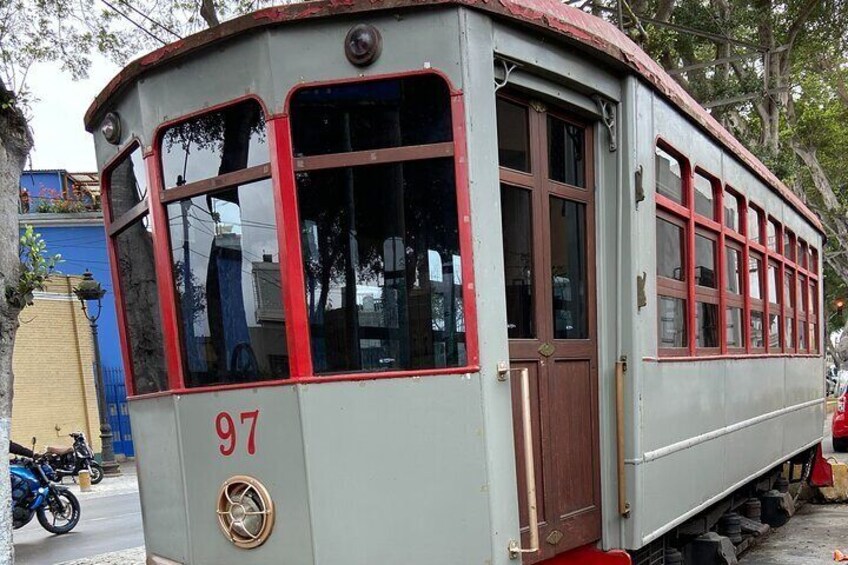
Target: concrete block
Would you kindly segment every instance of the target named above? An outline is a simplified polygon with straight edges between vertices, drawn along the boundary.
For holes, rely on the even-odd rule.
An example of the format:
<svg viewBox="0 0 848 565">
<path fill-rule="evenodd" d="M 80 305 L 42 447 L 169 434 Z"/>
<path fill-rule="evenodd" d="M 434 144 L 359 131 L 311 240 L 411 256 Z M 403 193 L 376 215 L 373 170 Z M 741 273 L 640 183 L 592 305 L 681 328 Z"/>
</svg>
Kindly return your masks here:
<svg viewBox="0 0 848 565">
<path fill-rule="evenodd" d="M 844 463 L 834 463 L 830 462 L 833 474 L 833 481 L 834 483 L 832 487 L 822 487 L 818 489 L 821 496 L 826 502 L 844 502 L 848 501 L 848 466 Z"/>
</svg>

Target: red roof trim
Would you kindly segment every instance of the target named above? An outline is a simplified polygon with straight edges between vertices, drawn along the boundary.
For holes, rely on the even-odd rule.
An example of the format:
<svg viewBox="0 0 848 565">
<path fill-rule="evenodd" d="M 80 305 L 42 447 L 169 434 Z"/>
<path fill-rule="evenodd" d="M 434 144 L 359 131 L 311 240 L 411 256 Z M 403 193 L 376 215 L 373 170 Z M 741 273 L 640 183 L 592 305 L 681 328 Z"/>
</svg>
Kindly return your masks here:
<svg viewBox="0 0 848 565">
<path fill-rule="evenodd" d="M 406 9 L 425 6 L 452 5 L 464 6 L 517 20 L 523 23 L 550 30 L 602 52 L 623 63 L 646 80 L 658 91 L 722 144 L 798 211 L 816 228 L 822 233 L 822 225 L 817 216 L 757 158 L 725 129 L 652 59 L 616 27 L 600 19 L 555 0 L 319 0 L 267 8 L 229 21 L 158 49 L 132 62 L 119 73 L 94 100 L 85 115 L 85 123 L 88 131 L 94 131 L 94 122 L 109 99 L 146 71 L 211 44 L 233 37 L 247 31 L 290 21 L 396 9 Z"/>
</svg>

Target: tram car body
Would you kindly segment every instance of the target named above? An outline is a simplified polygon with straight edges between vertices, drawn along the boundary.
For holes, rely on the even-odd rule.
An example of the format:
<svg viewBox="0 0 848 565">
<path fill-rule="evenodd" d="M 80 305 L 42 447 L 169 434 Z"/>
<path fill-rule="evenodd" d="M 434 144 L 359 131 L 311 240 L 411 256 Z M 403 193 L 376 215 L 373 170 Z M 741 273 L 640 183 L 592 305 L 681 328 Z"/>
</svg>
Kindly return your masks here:
<svg viewBox="0 0 848 565">
<path fill-rule="evenodd" d="M 824 382 L 821 309 L 821 224 L 807 208 L 628 38 L 604 21 L 553 1 L 348 1 L 294 3 L 253 13 L 168 45 L 130 64 L 98 96 L 85 118 L 97 148 L 136 445 L 148 563 L 354 565 L 358 564 L 663 563 L 665 549 L 678 545 L 690 563 L 693 537 L 716 526 L 708 518 L 742 490 L 772 479 L 784 461 L 806 457 L 822 438 Z M 539 532 L 529 526 L 534 506 Z"/>
</svg>

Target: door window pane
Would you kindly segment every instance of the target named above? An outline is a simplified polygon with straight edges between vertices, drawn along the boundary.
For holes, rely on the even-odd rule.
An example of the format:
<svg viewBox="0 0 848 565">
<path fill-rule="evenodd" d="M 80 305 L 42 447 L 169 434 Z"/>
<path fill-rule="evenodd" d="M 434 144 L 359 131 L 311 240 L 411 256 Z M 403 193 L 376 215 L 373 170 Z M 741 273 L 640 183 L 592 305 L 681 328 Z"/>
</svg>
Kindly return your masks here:
<svg viewBox="0 0 848 565">
<path fill-rule="evenodd" d="M 120 163 L 108 173 L 107 199 L 109 203 L 110 217 L 113 221 L 128 211 L 134 206 L 144 200 L 147 195 L 147 179 L 141 147 L 136 146 L 128 157 L 123 159 Z"/>
<path fill-rule="evenodd" d="M 769 313 L 769 345 L 772 352 L 776 350 L 780 349 L 781 345 L 780 341 L 781 315 Z"/>
<path fill-rule="evenodd" d="M 549 179 L 580 187 L 585 187 L 585 158 L 584 145 L 585 133 L 584 128 L 573 125 L 552 116 L 548 116 L 548 127 Z"/>
<path fill-rule="evenodd" d="M 709 348 L 718 347 L 718 306 L 715 304 L 700 302 L 696 302 L 696 347 L 701 348 Z"/>
<path fill-rule="evenodd" d="M 764 335 L 764 317 L 762 312 L 756 311 L 752 311 L 751 314 L 750 326 L 751 338 L 751 348 L 765 348 Z"/>
<path fill-rule="evenodd" d="M 499 97 L 496 102 L 497 118 L 498 152 L 500 166 L 526 172 L 530 171 L 529 129 L 528 122 L 528 108 Z"/>
<path fill-rule="evenodd" d="M 726 247 L 726 252 L 725 287 L 728 292 L 735 294 L 742 294 L 742 289 L 743 273 L 741 264 L 742 260 L 742 256 L 739 250 L 730 247 Z"/>
<path fill-rule="evenodd" d="M 299 89 L 294 95 L 291 104 L 291 122 L 294 156 L 319 155 L 444 142 L 452 140 L 452 125 L 450 107 L 450 95 L 447 84 L 438 76 L 427 74 L 398 79 L 380 80 Z"/>
<path fill-rule="evenodd" d="M 249 100 L 220 110 L 204 114 L 171 127 L 165 131 L 161 145 L 163 177 L 164 185 L 168 188 L 206 179 L 269 162 L 269 154 L 264 116 L 257 101 Z"/>
<path fill-rule="evenodd" d="M 576 202 L 555 197 L 550 197 L 551 272 L 552 280 L 552 296 L 554 335 L 555 339 L 586 339 L 588 335 L 588 313 L 586 247 L 586 214 L 585 205 Z"/>
<path fill-rule="evenodd" d="M 361 167 L 321 170 L 298 174 L 297 181 L 306 290 L 314 371 L 319 373 L 402 370 L 461 366 L 466 363 L 465 326 L 462 297 L 462 260 L 460 253 L 453 159 L 435 159 Z"/>
<path fill-rule="evenodd" d="M 533 273 L 533 250 L 531 196 L 530 191 L 503 185 L 501 191 L 502 224 L 508 336 L 512 339 L 531 338 L 535 336 Z"/>
<path fill-rule="evenodd" d="M 743 309 L 736 307 L 728 307 L 726 310 L 726 334 L 727 346 L 731 348 L 740 348 L 745 346 L 744 336 Z"/>
<path fill-rule="evenodd" d="M 695 242 L 695 255 L 696 261 L 695 270 L 696 284 L 702 286 L 712 288 L 718 288 L 716 277 L 715 258 L 715 241 L 700 235 L 696 235 Z"/>
<path fill-rule="evenodd" d="M 688 340 L 686 330 L 686 301 L 682 299 L 674 298 L 663 296 L 659 296 L 658 307 L 658 326 L 659 348 L 682 348 L 688 346 Z"/>
<path fill-rule="evenodd" d="M 754 243 L 760 243 L 761 235 L 761 214 L 758 209 L 749 206 L 747 214 L 747 236 L 750 241 Z"/>
<path fill-rule="evenodd" d="M 656 189 L 658 193 L 680 204 L 685 204 L 681 167 L 679 161 L 674 157 L 657 146 L 656 151 Z"/>
<path fill-rule="evenodd" d="M 249 382 L 288 377 L 289 372 L 280 284 L 280 270 L 272 182 L 268 179 L 172 203 L 167 206 L 170 229 L 171 253 L 181 322 L 182 346 L 187 385 L 191 387 L 215 384 Z"/>
<path fill-rule="evenodd" d="M 664 219 L 657 217 L 657 275 L 663 277 L 679 280 L 685 280 L 683 265 L 683 251 L 685 244 L 683 228 Z"/>
<path fill-rule="evenodd" d="M 760 300 L 763 298 L 762 289 L 763 274 L 762 269 L 762 261 L 759 257 L 752 255 L 749 256 L 748 278 L 749 280 L 749 286 L 748 286 L 750 298 Z"/>
<path fill-rule="evenodd" d="M 162 391 L 168 388 L 158 289 L 155 268 L 153 241 L 147 214 L 115 236 L 114 242 L 125 327 L 135 394 L 144 394 Z"/>
<path fill-rule="evenodd" d="M 708 178 L 700 174 L 695 174 L 695 212 L 710 219 L 715 219 L 714 192 L 712 181 Z"/>
<path fill-rule="evenodd" d="M 724 212 L 724 221 L 725 225 L 738 233 L 741 233 L 741 223 L 739 215 L 740 209 L 738 196 L 725 190 L 723 202 Z"/>
</svg>

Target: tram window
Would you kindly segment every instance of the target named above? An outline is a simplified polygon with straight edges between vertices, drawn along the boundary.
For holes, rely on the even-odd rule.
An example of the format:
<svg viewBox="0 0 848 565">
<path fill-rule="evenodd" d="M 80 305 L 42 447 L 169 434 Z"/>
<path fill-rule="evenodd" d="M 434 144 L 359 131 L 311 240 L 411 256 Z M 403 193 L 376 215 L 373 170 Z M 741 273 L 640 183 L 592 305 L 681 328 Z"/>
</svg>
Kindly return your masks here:
<svg viewBox="0 0 848 565">
<path fill-rule="evenodd" d="M 553 310 L 554 338 L 559 339 L 586 339 L 588 335 L 587 291 L 586 234 L 586 221 L 585 204 L 551 196 L 549 203 L 551 247 L 552 304 Z"/>
<path fill-rule="evenodd" d="M 130 157 L 124 159 L 108 173 L 108 187 L 106 194 L 109 204 L 110 218 L 114 221 L 146 198 L 147 194 L 147 178 L 141 148 L 137 145 L 128 156 Z"/>
<path fill-rule="evenodd" d="M 712 179 L 698 172 L 695 176 L 695 210 L 697 214 L 715 221 L 715 206 L 714 185 Z"/>
<path fill-rule="evenodd" d="M 784 300 L 783 304 L 784 308 L 785 326 L 785 347 L 787 351 L 795 348 L 794 332 L 795 324 L 795 308 L 796 286 L 794 270 L 785 269 L 783 286 L 784 290 L 783 296 Z"/>
<path fill-rule="evenodd" d="M 450 104 L 450 93 L 444 80 L 435 75 L 427 74 L 397 79 L 372 81 L 299 89 L 293 97 L 291 104 L 291 118 L 294 152 L 296 157 L 445 142 L 452 140 Z"/>
<path fill-rule="evenodd" d="M 766 222 L 766 240 L 767 246 L 770 251 L 774 253 L 778 253 L 778 237 L 779 229 L 775 221 L 770 220 Z"/>
<path fill-rule="evenodd" d="M 808 255 L 809 256 L 807 243 L 799 238 L 797 246 L 797 252 L 798 262 L 802 269 L 809 269 Z"/>
<path fill-rule="evenodd" d="M 742 256 L 740 250 L 727 246 L 725 250 L 726 267 L 725 272 L 725 289 L 730 293 L 738 295 L 742 293 L 743 276 L 742 263 Z"/>
<path fill-rule="evenodd" d="M 497 116 L 498 154 L 500 166 L 529 173 L 531 169 L 530 157 L 528 111 L 527 107 L 499 97 L 496 102 Z"/>
<path fill-rule="evenodd" d="M 780 280 L 779 277 L 779 270 L 777 265 L 770 262 L 768 268 L 768 290 L 769 302 L 776 305 L 778 304 L 778 292 Z"/>
<path fill-rule="evenodd" d="M 795 242 L 794 244 L 795 237 L 790 230 L 784 230 L 783 239 L 783 254 L 785 258 L 793 262 L 797 261 L 796 260 L 795 251 Z"/>
<path fill-rule="evenodd" d="M 751 347 L 754 349 L 761 349 L 765 347 L 764 336 L 764 319 L 763 312 L 758 312 L 752 311 L 751 314 L 750 328 L 751 336 Z"/>
<path fill-rule="evenodd" d="M 167 205 L 170 234 L 172 267 L 174 272 L 180 318 L 184 368 L 187 387 L 287 378 L 289 372 L 280 284 L 280 272 L 276 225 L 271 179 L 267 179 L 174 202 Z"/>
<path fill-rule="evenodd" d="M 749 296 L 753 299 L 759 300 L 763 299 L 762 288 L 763 272 L 762 259 L 757 257 L 752 253 L 749 259 Z"/>
<path fill-rule="evenodd" d="M 769 313 L 769 346 L 771 352 L 778 352 L 781 346 L 780 339 L 781 316 L 777 314 Z"/>
<path fill-rule="evenodd" d="M 659 296 L 658 305 L 658 323 L 659 345 L 660 349 L 667 349 L 684 348 L 688 346 L 687 329 L 686 318 L 685 314 L 686 308 L 686 300 L 672 297 Z"/>
<path fill-rule="evenodd" d="M 743 309 L 736 307 L 728 307 L 726 310 L 726 338 L 728 348 L 741 348 L 745 346 Z"/>
<path fill-rule="evenodd" d="M 723 201 L 724 213 L 724 222 L 727 227 L 741 234 L 740 207 L 739 197 L 735 194 L 725 190 Z"/>
<path fill-rule="evenodd" d="M 762 222 L 762 212 L 752 205 L 748 207 L 747 218 L 747 234 L 748 238 L 752 243 L 761 244 Z"/>
<path fill-rule="evenodd" d="M 718 337 L 718 305 L 704 302 L 696 302 L 696 309 L 695 328 L 696 348 L 715 348 L 719 346 Z"/>
<path fill-rule="evenodd" d="M 535 338 L 534 291 L 532 250 L 533 228 L 531 195 L 530 191 L 501 184 L 501 199 L 507 318 L 508 335 L 510 339 Z"/>
<path fill-rule="evenodd" d="M 818 273 L 819 264 L 818 261 L 818 250 L 811 247 L 810 250 L 810 263 L 809 270 L 814 273 Z"/>
<path fill-rule="evenodd" d="M 441 158 L 392 164 L 319 170 L 299 173 L 297 179 L 308 311 L 314 371 L 319 373 L 402 370 L 463 366 L 466 362 L 466 332 L 462 299 L 462 275 L 453 159 Z"/>
<path fill-rule="evenodd" d="M 714 240 L 696 233 L 695 242 L 695 283 L 700 286 L 711 288 L 718 288 L 718 282 L 716 276 L 716 271 L 715 254 L 716 244 Z"/>
<path fill-rule="evenodd" d="M 685 204 L 683 182 L 680 162 L 674 157 L 659 147 L 656 147 L 656 187 L 657 193 L 670 199 L 680 204 Z"/>
<path fill-rule="evenodd" d="M 167 377 L 162 326 L 159 317 L 159 295 L 155 270 L 153 241 L 147 215 L 143 215 L 113 238 L 124 317 L 126 337 L 131 365 L 131 372 L 135 395 L 157 392 L 167 389 Z"/>
<path fill-rule="evenodd" d="M 258 102 L 249 100 L 181 122 L 165 130 L 161 144 L 161 155 L 164 186 L 170 188 L 230 173 L 269 162 L 269 152 L 263 112 Z"/>
<path fill-rule="evenodd" d="M 683 260 L 685 245 L 685 232 L 684 228 L 663 218 L 657 217 L 657 275 L 663 277 L 681 281 L 685 280 L 685 273 Z"/>
<path fill-rule="evenodd" d="M 584 147 L 585 129 L 548 115 L 548 144 L 549 178 L 553 180 L 571 185 L 585 188 L 585 151 Z"/>
</svg>

